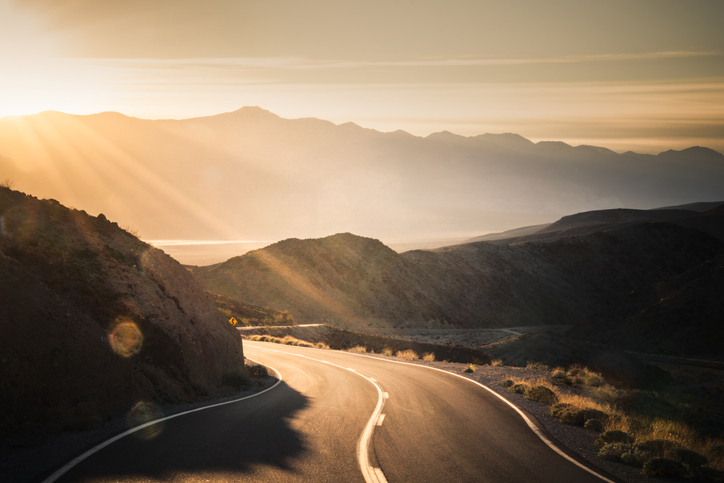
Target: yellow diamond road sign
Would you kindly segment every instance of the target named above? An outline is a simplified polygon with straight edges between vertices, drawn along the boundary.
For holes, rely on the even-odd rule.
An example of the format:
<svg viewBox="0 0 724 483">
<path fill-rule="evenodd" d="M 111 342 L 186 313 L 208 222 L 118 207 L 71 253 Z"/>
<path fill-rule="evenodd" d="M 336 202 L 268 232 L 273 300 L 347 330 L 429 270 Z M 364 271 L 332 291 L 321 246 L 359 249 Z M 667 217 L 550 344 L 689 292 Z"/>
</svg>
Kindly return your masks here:
<svg viewBox="0 0 724 483">
<path fill-rule="evenodd" d="M 237 320 L 233 317 L 228 321 L 233 325 L 236 325 L 237 324 Z"/>
</svg>

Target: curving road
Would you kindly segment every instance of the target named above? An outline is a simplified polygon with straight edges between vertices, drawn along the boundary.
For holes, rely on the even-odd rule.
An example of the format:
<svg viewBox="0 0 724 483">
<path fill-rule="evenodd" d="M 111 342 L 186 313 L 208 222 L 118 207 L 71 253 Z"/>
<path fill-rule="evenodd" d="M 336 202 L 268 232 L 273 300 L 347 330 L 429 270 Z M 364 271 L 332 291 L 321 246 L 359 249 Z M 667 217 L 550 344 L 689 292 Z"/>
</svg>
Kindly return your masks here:
<svg viewBox="0 0 724 483">
<path fill-rule="evenodd" d="M 283 381 L 263 394 L 164 421 L 157 434 L 140 431 L 121 438 L 87 457 L 52 482 L 145 482 L 149 481 L 198 482 L 431 482 L 564 482 L 587 483 L 618 480 L 597 475 L 550 445 L 531 422 L 530 426 L 521 413 L 484 387 L 456 375 L 416 365 L 393 362 L 355 354 L 245 341 L 245 355 L 280 372 Z"/>
</svg>

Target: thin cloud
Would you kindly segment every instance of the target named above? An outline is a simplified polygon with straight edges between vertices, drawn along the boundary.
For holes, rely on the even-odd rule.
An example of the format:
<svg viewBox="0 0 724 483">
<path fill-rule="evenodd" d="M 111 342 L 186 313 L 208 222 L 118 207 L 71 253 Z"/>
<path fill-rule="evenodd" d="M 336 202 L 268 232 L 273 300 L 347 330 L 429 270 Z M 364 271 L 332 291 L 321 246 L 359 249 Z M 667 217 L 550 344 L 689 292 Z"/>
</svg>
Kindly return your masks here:
<svg viewBox="0 0 724 483">
<path fill-rule="evenodd" d="M 92 59 L 92 63 L 109 66 L 153 69 L 162 68 L 177 69 L 198 68 L 221 69 L 278 69 L 301 70 L 326 69 L 359 69 L 379 67 L 458 67 L 503 66 L 550 64 L 601 63 L 611 62 L 676 59 L 706 57 L 720 57 L 724 55 L 720 52 L 674 51 L 656 52 L 621 54 L 576 55 L 541 58 L 463 58 L 390 61 L 366 61 L 318 60 L 296 57 L 242 58 L 195 58 L 171 59 Z"/>
</svg>

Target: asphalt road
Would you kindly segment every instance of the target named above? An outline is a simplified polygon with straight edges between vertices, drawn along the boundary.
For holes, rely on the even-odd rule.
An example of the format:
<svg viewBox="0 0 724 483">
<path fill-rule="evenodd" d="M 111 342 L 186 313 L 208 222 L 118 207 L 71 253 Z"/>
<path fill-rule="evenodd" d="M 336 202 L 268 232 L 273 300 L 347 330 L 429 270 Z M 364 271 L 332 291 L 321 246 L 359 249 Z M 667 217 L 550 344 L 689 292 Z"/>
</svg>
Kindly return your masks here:
<svg viewBox="0 0 724 483">
<path fill-rule="evenodd" d="M 163 421 L 161 427 L 128 435 L 93 453 L 57 479 L 61 482 L 133 482 L 150 481 L 195 482 L 397 482 L 567 482 L 582 483 L 610 481 L 594 475 L 550 447 L 514 408 L 485 388 L 458 376 L 416 365 L 396 363 L 355 354 L 245 341 L 245 356 L 277 369 L 282 377 L 282 383 L 258 396 Z"/>
</svg>

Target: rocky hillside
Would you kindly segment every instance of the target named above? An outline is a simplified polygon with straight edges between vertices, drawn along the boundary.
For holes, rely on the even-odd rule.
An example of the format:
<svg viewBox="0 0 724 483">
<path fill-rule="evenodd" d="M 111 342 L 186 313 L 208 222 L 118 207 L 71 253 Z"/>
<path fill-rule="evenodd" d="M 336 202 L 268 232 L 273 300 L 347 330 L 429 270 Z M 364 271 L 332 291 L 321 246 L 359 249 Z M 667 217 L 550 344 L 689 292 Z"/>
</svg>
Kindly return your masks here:
<svg viewBox="0 0 724 483">
<path fill-rule="evenodd" d="M 633 291 L 658 284 L 704 265 L 724 251 L 724 242 L 702 231 L 666 221 L 631 223 L 628 215 L 622 222 L 599 225 L 583 234 L 511 244 L 472 243 L 431 251 L 413 251 L 397 254 L 378 241 L 346 234 L 311 240 L 287 240 L 211 267 L 198 268 L 194 272 L 208 290 L 252 303 L 290 312 L 299 323 L 326 321 L 336 325 L 496 327 L 549 324 L 584 325 L 612 314 Z M 721 222 L 716 212 L 700 215 L 702 224 L 717 224 Z M 643 309 L 635 305 L 630 311 Z"/>
<path fill-rule="evenodd" d="M 164 253 L 144 243 L 101 215 L 97 217 L 64 207 L 53 200 L 41 200 L 4 187 L 0 189 L 0 360 L 0 433 L 4 436 L 32 433 L 33 429 L 78 429 L 128 410 L 141 401 L 156 403 L 186 401 L 218 392 L 223 372 L 243 367 L 243 355 L 239 336 L 186 269 Z"/>
</svg>

